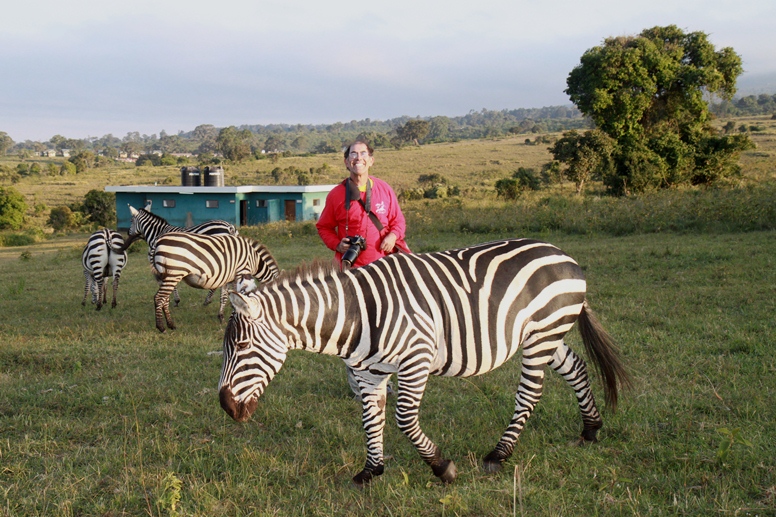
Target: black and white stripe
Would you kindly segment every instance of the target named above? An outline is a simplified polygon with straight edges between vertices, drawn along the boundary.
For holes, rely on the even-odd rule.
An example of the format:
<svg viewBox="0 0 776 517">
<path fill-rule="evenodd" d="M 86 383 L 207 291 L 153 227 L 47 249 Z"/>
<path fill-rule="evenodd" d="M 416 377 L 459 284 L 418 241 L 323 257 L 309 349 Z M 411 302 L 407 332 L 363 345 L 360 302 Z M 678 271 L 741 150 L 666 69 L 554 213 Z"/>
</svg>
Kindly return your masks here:
<svg viewBox="0 0 776 517">
<path fill-rule="evenodd" d="M 314 266 L 283 277 L 249 293 L 236 292 L 229 294 L 235 309 L 225 332 L 223 365 L 218 389 L 222 408 L 237 421 L 249 419 L 266 387 L 284 363 L 288 349 L 299 349 L 340 356 L 353 370 L 362 392 L 363 424 L 367 439 L 367 465 L 353 480 L 360 485 L 383 473 L 383 433 L 385 418 L 386 385 L 391 375 L 397 373 L 398 391 L 396 406 L 396 423 L 439 478 L 448 483 L 457 476 L 456 468 L 425 435 L 418 424 L 419 409 L 429 375 L 466 377 L 485 373 L 503 364 L 522 348 L 522 368 L 512 420 L 494 449 L 484 459 L 485 467 L 495 471 L 511 456 L 519 435 L 541 395 L 546 365 L 561 374 L 576 393 L 583 423 L 582 440 L 594 441 L 603 421 L 596 407 L 584 361 L 565 344 L 563 337 L 578 321 L 585 346 L 602 376 L 608 405 L 616 408 L 618 384 L 627 383 L 627 375 L 613 343 L 593 315 L 586 301 L 586 284 L 582 270 L 574 260 L 550 244 L 532 240 L 512 239 L 428 254 L 394 254 L 363 267 L 343 272 Z"/>
<path fill-rule="evenodd" d="M 223 312 L 226 301 L 225 286 L 239 276 L 249 275 L 263 283 L 277 277 L 280 272 L 277 263 L 265 246 L 255 241 L 234 235 L 201 235 L 183 232 L 169 232 L 157 238 L 154 254 L 152 258 L 152 266 L 160 286 L 155 298 L 155 312 L 157 328 L 164 333 L 166 327 L 176 328 L 169 310 L 170 296 L 176 285 L 182 280 L 192 287 L 214 290 L 222 287 L 221 303 L 219 310 L 219 320 L 223 321 Z"/>
<path fill-rule="evenodd" d="M 125 251 L 115 251 L 114 248 L 123 248 L 124 240 L 120 233 L 106 228 L 92 233 L 82 253 L 82 263 L 85 280 L 84 295 L 81 305 L 85 305 L 88 294 L 91 290 L 92 296 L 92 303 L 96 305 L 96 309 L 100 310 L 103 304 L 107 303 L 107 286 L 104 280 L 113 276 L 113 298 L 111 307 L 115 308 L 117 304 L 117 294 L 120 275 L 127 262 L 127 255 Z"/>
<path fill-rule="evenodd" d="M 150 212 L 148 207 L 139 210 L 129 205 L 131 216 L 131 221 L 127 240 L 121 250 L 125 250 L 135 241 L 139 239 L 145 240 L 149 247 L 148 256 L 151 263 L 157 241 L 160 236 L 170 232 L 185 232 L 206 235 L 238 235 L 238 231 L 234 225 L 224 220 L 212 220 L 196 225 L 184 228 L 171 225 L 163 218 Z M 209 304 L 215 291 L 211 289 L 205 298 L 204 305 Z M 176 307 L 180 300 L 176 289 L 172 292 Z"/>
</svg>

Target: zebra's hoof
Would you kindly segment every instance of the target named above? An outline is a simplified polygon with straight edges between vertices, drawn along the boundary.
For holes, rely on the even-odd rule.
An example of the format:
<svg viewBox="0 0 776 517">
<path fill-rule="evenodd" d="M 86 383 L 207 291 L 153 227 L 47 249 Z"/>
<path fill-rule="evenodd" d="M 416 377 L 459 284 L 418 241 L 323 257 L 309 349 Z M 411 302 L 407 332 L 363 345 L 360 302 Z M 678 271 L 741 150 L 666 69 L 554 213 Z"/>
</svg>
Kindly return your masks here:
<svg viewBox="0 0 776 517">
<path fill-rule="evenodd" d="M 435 474 L 443 483 L 448 484 L 452 483 L 456 479 L 457 475 L 457 468 L 452 460 L 443 460 L 436 466 L 432 468 Z"/>
<path fill-rule="evenodd" d="M 483 468 L 486 472 L 491 473 L 496 473 L 501 472 L 504 459 L 494 451 L 483 458 Z"/>
</svg>

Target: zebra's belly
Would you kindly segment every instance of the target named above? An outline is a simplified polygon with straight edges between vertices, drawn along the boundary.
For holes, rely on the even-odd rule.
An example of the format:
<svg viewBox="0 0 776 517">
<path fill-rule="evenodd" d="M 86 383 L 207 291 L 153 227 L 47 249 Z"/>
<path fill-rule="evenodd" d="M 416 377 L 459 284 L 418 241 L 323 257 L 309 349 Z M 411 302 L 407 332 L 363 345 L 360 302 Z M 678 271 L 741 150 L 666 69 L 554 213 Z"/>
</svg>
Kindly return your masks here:
<svg viewBox="0 0 776 517">
<path fill-rule="evenodd" d="M 220 279 L 206 275 L 196 274 L 191 274 L 183 278 L 183 281 L 189 286 L 202 289 L 216 289 L 221 287 L 225 282 L 221 282 Z"/>
</svg>

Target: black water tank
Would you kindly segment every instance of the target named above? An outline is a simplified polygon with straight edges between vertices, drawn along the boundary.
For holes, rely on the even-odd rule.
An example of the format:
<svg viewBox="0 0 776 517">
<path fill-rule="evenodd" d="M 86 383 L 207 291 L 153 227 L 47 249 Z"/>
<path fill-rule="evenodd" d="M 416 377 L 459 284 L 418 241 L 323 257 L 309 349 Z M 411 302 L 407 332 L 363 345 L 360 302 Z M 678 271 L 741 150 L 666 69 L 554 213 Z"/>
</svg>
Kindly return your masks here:
<svg viewBox="0 0 776 517">
<path fill-rule="evenodd" d="M 220 187 L 224 186 L 224 171 L 222 167 L 211 167 L 207 166 L 204 170 L 204 177 L 203 186 L 211 186 Z"/>
<path fill-rule="evenodd" d="M 191 166 L 181 167 L 181 186 L 200 186 L 200 172 L 199 168 Z"/>
</svg>

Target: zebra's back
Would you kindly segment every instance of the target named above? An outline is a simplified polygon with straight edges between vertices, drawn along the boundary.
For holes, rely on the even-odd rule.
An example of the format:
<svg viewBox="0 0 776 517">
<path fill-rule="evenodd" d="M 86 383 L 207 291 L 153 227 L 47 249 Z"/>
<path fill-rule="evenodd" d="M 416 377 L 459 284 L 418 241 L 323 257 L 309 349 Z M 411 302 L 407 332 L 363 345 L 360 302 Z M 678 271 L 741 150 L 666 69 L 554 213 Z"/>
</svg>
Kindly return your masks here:
<svg viewBox="0 0 776 517">
<path fill-rule="evenodd" d="M 261 282 L 276 277 L 278 272 L 277 264 L 264 246 L 245 238 L 227 234 L 216 235 L 196 234 L 185 232 L 170 232 L 160 237 L 157 241 L 153 258 L 153 266 L 160 278 L 181 278 L 191 286 L 209 289 L 215 289 L 233 281 L 237 274 L 245 273 L 257 277 Z"/>
<path fill-rule="evenodd" d="M 579 314 L 585 298 L 586 285 L 583 272 L 575 261 L 555 246 L 534 240 L 514 239 L 482 244 L 461 249 L 423 254 L 397 254 L 350 271 L 356 288 L 365 301 L 362 307 L 364 321 L 385 323 L 364 330 L 373 334 L 361 342 L 368 342 L 371 350 L 381 350 L 370 359 L 380 361 L 408 344 L 395 340 L 390 346 L 396 350 L 386 350 L 387 328 L 410 325 L 417 332 L 425 332 L 433 341 L 431 374 L 450 376 L 467 376 L 481 374 L 498 367 L 515 354 L 521 345 L 534 346 L 541 340 L 552 340 L 568 331 Z M 368 354 L 361 362 L 368 365 L 370 358 Z M 415 340 L 423 346 L 427 346 L 423 340 Z"/>
</svg>

